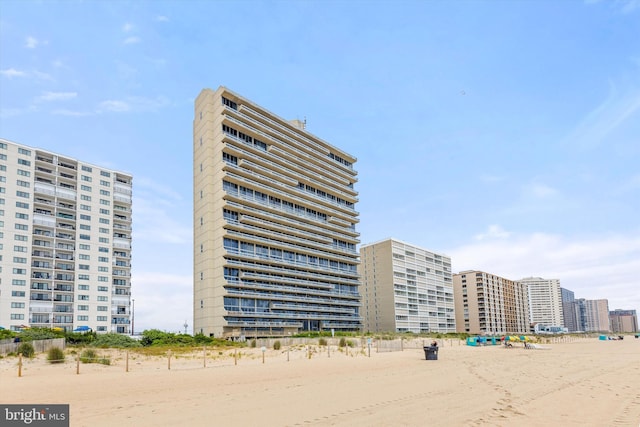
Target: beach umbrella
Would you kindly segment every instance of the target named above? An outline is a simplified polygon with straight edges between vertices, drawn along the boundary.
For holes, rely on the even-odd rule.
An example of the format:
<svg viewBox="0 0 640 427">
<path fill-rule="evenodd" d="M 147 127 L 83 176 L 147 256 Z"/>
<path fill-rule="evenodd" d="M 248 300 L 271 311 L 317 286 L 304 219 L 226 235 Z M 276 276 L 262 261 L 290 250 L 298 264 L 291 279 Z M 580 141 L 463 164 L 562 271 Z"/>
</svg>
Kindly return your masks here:
<svg viewBox="0 0 640 427">
<path fill-rule="evenodd" d="M 73 332 L 86 332 L 91 330 L 91 328 L 87 326 L 79 326 L 73 330 L 75 331 Z"/>
</svg>

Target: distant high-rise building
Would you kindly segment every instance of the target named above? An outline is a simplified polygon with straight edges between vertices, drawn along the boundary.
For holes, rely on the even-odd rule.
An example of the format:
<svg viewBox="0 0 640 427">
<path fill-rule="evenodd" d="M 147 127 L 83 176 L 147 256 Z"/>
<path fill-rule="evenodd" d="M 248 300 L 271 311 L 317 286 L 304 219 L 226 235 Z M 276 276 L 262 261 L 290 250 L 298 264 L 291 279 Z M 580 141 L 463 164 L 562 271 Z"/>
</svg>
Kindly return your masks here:
<svg viewBox="0 0 640 427">
<path fill-rule="evenodd" d="M 131 286 L 132 176 L 126 173 L 94 165 L 62 155 L 0 139 L 0 243 L 0 297 L 0 325 L 16 331 L 26 326 L 35 327 L 60 328 L 68 331 L 89 329 L 100 332 L 130 333 L 132 316 L 130 309 Z"/>
<path fill-rule="evenodd" d="M 562 308 L 564 325 L 569 332 L 575 332 L 580 330 L 578 327 L 578 320 L 577 305 L 575 301 L 575 296 L 574 292 L 564 288 L 561 288 Z"/>
<path fill-rule="evenodd" d="M 530 330 L 527 288 L 525 284 L 480 271 L 463 271 L 453 276 L 456 323 L 457 331 L 475 334 L 485 333 L 492 334 L 517 333 L 528 333 Z"/>
<path fill-rule="evenodd" d="M 627 310 L 617 309 L 609 313 L 611 329 L 612 332 L 620 333 L 629 332 L 638 332 L 638 324 L 636 310 Z"/>
<path fill-rule="evenodd" d="M 531 277 L 518 280 L 527 286 L 530 321 L 533 324 L 537 323 L 552 326 L 564 327 L 562 303 L 562 297 L 559 279 L 545 279 L 538 277 Z"/>
<path fill-rule="evenodd" d="M 358 221 L 357 203 L 355 157 L 306 131 L 304 123 L 298 120 L 288 121 L 221 86 L 216 90 L 204 89 L 196 99 L 193 127 L 194 181 L 194 332 L 211 336 L 233 338 L 288 335 L 303 331 L 355 331 L 361 328 L 359 284 L 357 269 L 359 236 L 355 226 Z"/>
<path fill-rule="evenodd" d="M 438 332 L 447 333 L 456 331 L 451 266 L 451 259 L 445 255 L 435 253 L 419 247 L 394 239 L 388 239 L 383 241 L 361 246 L 360 251 L 360 263 L 359 269 L 362 285 L 364 330 L 374 332 Z"/>
<path fill-rule="evenodd" d="M 585 310 L 585 327 L 584 331 L 589 332 L 606 332 L 610 331 L 609 308 L 607 299 L 600 299 L 596 300 L 584 300 Z"/>
</svg>

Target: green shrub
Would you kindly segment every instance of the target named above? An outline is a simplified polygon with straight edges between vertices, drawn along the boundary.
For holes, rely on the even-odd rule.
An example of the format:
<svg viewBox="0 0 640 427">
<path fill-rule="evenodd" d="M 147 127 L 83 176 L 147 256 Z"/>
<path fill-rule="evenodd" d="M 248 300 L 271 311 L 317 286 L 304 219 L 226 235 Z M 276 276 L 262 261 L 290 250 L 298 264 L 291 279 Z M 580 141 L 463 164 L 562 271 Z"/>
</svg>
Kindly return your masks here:
<svg viewBox="0 0 640 427">
<path fill-rule="evenodd" d="M 320 338 L 318 342 L 320 346 L 326 346 L 327 344 L 327 340 L 324 338 Z"/>
<path fill-rule="evenodd" d="M 281 346 L 281 345 L 280 341 L 275 341 L 273 345 L 273 349 L 276 350 L 280 350 Z"/>
<path fill-rule="evenodd" d="M 22 341 L 29 341 L 49 339 L 57 338 L 61 338 L 65 336 L 64 330 L 51 329 L 47 328 L 30 328 L 28 329 L 24 329 L 19 335 Z"/>
<path fill-rule="evenodd" d="M 103 357 L 105 358 L 100 358 L 98 361 L 98 363 L 105 365 L 110 365 L 111 360 L 109 358 Z"/>
<path fill-rule="evenodd" d="M 18 354 L 22 354 L 23 358 L 24 357 L 32 358 L 35 354 L 34 346 L 30 343 L 26 342 L 19 344 L 17 351 Z"/>
<path fill-rule="evenodd" d="M 93 346 L 103 348 L 133 348 L 142 346 L 140 342 L 126 335 L 114 333 L 108 333 L 104 334 L 99 334 L 91 344 Z"/>
<path fill-rule="evenodd" d="M 339 347 L 345 347 L 347 344 L 346 338 L 342 337 L 339 342 Z"/>
<path fill-rule="evenodd" d="M 256 348 L 257 342 L 254 338 L 251 342 L 251 348 Z"/>
<path fill-rule="evenodd" d="M 47 355 L 47 359 L 51 364 L 58 363 L 63 363 L 65 358 L 65 354 L 64 354 L 63 350 L 58 347 L 51 347 L 48 351 Z"/>
<path fill-rule="evenodd" d="M 81 353 L 80 357 L 80 361 L 83 363 L 95 363 L 97 360 L 97 353 L 92 349 L 86 349 Z"/>
</svg>

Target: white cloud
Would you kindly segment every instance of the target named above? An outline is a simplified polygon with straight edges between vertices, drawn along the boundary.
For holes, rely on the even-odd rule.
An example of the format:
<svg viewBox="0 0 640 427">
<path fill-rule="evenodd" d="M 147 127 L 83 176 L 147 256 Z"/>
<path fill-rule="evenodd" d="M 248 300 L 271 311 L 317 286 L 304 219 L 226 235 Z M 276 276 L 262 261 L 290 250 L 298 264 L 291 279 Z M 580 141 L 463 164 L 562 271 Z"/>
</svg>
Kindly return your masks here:
<svg viewBox="0 0 640 427">
<path fill-rule="evenodd" d="M 26 39 L 25 43 L 25 47 L 31 49 L 33 49 L 37 47 L 39 43 L 39 42 L 35 37 L 29 36 Z"/>
<path fill-rule="evenodd" d="M 156 21 L 161 22 L 169 22 L 169 18 L 165 16 L 161 15 L 160 15 L 156 17 Z"/>
<path fill-rule="evenodd" d="M 180 275 L 164 272 L 137 272 L 134 267 L 132 274 L 132 296 L 135 301 L 135 331 L 139 333 L 147 329 L 158 329 L 173 332 L 184 332 L 183 323 L 187 322 L 191 331 L 193 315 L 193 279 L 191 275 Z M 171 306 L 167 307 L 167 301 L 170 301 Z"/>
<path fill-rule="evenodd" d="M 75 92 L 44 92 L 41 96 L 37 98 L 37 101 L 43 102 L 54 101 L 59 101 L 71 99 L 75 98 L 78 94 Z"/>
<path fill-rule="evenodd" d="M 533 276 L 560 280 L 562 286 L 575 292 L 577 298 L 595 299 L 600 298 L 609 299 L 611 307 L 640 309 L 640 290 L 637 279 L 640 268 L 640 230 L 623 235 L 616 234 L 578 238 L 570 238 L 566 236 L 541 233 L 521 235 L 506 233 L 498 226 L 491 226 L 488 233 L 481 234 L 484 238 L 469 244 L 446 251 L 451 257 L 455 272 L 466 270 L 480 270 L 513 280 Z M 489 238 L 494 233 L 497 238 Z"/>
<path fill-rule="evenodd" d="M 108 100 L 101 102 L 98 106 L 98 113 L 107 112 L 153 112 L 169 105 L 168 99 L 162 96 L 155 97 L 157 98 L 135 97 L 130 97 L 120 100 Z"/>
<path fill-rule="evenodd" d="M 501 238 L 505 238 L 509 237 L 510 233 L 501 228 L 499 225 L 490 225 L 486 232 L 478 234 L 475 237 L 476 240 L 481 240 Z"/>
<path fill-rule="evenodd" d="M 9 68 L 9 69 L 0 70 L 0 74 L 4 76 L 9 78 L 18 77 L 26 77 L 27 73 L 23 71 L 17 70 L 13 68 Z"/>
<path fill-rule="evenodd" d="M 136 44 L 141 42 L 141 40 L 139 37 L 135 36 L 131 36 L 131 37 L 126 38 L 123 43 L 126 44 Z"/>
<path fill-rule="evenodd" d="M 131 110 L 131 108 L 129 104 L 123 101 L 117 100 L 108 100 L 100 103 L 98 107 L 98 112 L 127 112 Z"/>
<path fill-rule="evenodd" d="M 640 0 L 618 0 L 616 3 L 620 5 L 623 14 L 627 14 L 632 12 L 637 9 L 640 9 Z"/>
<path fill-rule="evenodd" d="M 543 184 L 533 184 L 530 188 L 531 193 L 538 198 L 547 198 L 558 194 L 557 190 L 551 187 L 547 186 Z"/>
<path fill-rule="evenodd" d="M 619 127 L 640 111 L 640 89 L 633 87 L 629 87 L 619 90 L 615 84 L 611 82 L 609 86 L 609 92 L 607 98 L 591 111 L 576 127 L 567 137 L 567 143 L 587 149 L 592 149 L 603 143 L 606 138 Z"/>
<path fill-rule="evenodd" d="M 122 31 L 126 33 L 130 32 L 134 29 L 134 25 L 130 23 L 125 23 L 122 28 Z"/>
<path fill-rule="evenodd" d="M 91 115 L 94 114 L 90 112 L 76 111 L 64 109 L 58 109 L 51 111 L 51 114 L 56 115 L 68 116 L 77 117 L 82 117 Z"/>
</svg>

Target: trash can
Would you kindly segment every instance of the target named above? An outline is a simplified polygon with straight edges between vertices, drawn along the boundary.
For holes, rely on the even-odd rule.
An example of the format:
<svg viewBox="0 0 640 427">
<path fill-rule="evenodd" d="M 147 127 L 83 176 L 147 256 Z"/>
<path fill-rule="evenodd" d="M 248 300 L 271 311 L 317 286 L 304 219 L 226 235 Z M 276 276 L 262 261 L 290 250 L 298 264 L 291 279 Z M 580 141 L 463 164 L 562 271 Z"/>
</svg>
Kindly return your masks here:
<svg viewBox="0 0 640 427">
<path fill-rule="evenodd" d="M 424 346 L 425 356 L 426 360 L 437 360 L 438 358 L 437 354 L 438 352 L 438 347 L 436 346 Z"/>
</svg>

